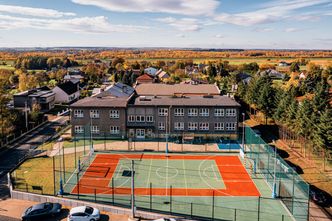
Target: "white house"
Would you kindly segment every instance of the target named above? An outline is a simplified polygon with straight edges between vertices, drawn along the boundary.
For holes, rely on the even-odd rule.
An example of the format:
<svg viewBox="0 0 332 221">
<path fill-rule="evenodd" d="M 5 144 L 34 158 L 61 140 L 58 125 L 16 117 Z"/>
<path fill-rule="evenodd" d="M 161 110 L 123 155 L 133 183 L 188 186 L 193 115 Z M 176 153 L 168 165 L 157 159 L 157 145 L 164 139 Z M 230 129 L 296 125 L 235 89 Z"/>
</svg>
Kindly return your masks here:
<svg viewBox="0 0 332 221">
<path fill-rule="evenodd" d="M 156 76 L 157 70 L 158 72 L 158 69 L 151 67 L 144 69 L 144 73 L 146 73 L 152 76 Z"/>
<path fill-rule="evenodd" d="M 71 103 L 74 101 L 78 100 L 80 95 L 79 84 L 80 83 L 74 83 L 70 81 L 68 81 L 64 83 L 58 85 L 54 88 L 52 90 L 55 94 L 55 103 Z"/>
</svg>

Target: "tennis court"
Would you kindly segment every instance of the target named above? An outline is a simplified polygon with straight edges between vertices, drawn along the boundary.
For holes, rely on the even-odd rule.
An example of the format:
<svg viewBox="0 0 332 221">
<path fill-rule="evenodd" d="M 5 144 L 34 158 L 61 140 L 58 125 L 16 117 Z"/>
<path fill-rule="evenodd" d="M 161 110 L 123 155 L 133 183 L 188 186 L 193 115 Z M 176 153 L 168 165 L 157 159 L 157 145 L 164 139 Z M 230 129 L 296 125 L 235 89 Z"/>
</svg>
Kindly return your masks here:
<svg viewBox="0 0 332 221">
<path fill-rule="evenodd" d="M 255 180 L 251 178 L 238 155 L 221 154 L 215 155 L 193 154 L 171 154 L 167 157 L 160 153 L 117 153 L 113 154 L 103 153 L 95 153 L 88 163 L 77 176 L 73 175 L 65 185 L 65 191 L 72 196 L 78 196 L 82 199 L 125 206 L 130 206 L 132 162 L 134 160 L 135 195 L 137 208 L 176 214 L 183 214 L 195 217 L 224 220 L 256 220 L 260 218 L 267 220 L 293 220 L 279 200 L 273 200 L 265 198 L 270 193 L 266 184 L 259 179 Z"/>
</svg>

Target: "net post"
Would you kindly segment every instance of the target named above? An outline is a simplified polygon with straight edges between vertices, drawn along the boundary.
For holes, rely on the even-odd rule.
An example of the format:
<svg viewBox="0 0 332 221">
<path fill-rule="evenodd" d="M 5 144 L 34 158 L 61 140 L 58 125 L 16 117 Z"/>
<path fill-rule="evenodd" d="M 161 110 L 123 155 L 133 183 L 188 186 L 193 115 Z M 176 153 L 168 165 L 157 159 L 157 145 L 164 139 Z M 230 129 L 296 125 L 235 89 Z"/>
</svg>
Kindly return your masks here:
<svg viewBox="0 0 332 221">
<path fill-rule="evenodd" d="M 192 220 L 193 217 L 193 203 L 191 201 L 191 209 L 190 209 L 191 211 L 190 216 Z"/>
<path fill-rule="evenodd" d="M 150 211 L 152 211 L 152 184 L 150 181 Z"/>
<path fill-rule="evenodd" d="M 112 178 L 112 203 L 114 206 L 114 178 Z"/>
</svg>

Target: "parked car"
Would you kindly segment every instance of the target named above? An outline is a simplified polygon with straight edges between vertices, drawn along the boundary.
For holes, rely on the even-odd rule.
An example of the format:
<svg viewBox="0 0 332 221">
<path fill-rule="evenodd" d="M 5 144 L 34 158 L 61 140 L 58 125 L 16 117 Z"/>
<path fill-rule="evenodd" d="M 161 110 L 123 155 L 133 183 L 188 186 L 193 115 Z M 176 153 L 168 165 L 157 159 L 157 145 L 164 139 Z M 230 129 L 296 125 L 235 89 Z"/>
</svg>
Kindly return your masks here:
<svg viewBox="0 0 332 221">
<path fill-rule="evenodd" d="M 68 217 L 68 221 L 96 221 L 100 219 L 100 212 L 98 209 L 87 206 L 79 206 L 81 207 L 76 207 L 71 209 Z"/>
<path fill-rule="evenodd" d="M 154 220 L 155 221 L 176 221 L 176 219 L 172 218 L 162 218 Z"/>
<path fill-rule="evenodd" d="M 25 221 L 35 220 L 39 220 L 42 218 L 58 215 L 61 211 L 62 206 L 58 203 L 54 203 L 46 202 L 48 203 L 43 203 L 34 205 L 26 209 L 22 215 L 22 220 Z"/>
</svg>

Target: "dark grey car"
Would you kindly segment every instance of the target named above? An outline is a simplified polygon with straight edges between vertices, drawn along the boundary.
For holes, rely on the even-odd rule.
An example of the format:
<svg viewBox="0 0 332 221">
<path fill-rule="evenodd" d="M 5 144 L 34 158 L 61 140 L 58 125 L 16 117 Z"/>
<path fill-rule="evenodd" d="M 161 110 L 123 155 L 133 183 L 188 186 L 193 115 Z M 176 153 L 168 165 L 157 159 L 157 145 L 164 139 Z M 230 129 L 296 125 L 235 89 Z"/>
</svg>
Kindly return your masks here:
<svg viewBox="0 0 332 221">
<path fill-rule="evenodd" d="M 54 216 L 60 213 L 61 211 L 61 204 L 57 203 L 52 203 L 46 202 L 48 203 L 43 203 L 34 205 L 26 209 L 24 213 L 22 215 L 22 220 L 24 221 L 37 220 L 41 220 L 46 217 Z"/>
</svg>

